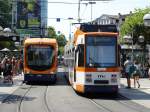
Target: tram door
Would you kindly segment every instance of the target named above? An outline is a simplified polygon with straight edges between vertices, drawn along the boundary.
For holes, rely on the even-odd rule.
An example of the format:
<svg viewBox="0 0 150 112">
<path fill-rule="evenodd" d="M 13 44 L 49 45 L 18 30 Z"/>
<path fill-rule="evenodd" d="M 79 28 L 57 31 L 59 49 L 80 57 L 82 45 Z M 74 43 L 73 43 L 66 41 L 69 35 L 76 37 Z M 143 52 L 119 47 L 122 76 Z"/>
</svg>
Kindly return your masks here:
<svg viewBox="0 0 150 112">
<path fill-rule="evenodd" d="M 81 44 L 79 45 L 78 45 L 76 50 L 75 51 L 75 61 L 74 74 L 74 81 L 76 81 L 76 68 L 79 67 L 84 67 L 84 46 L 85 45 Z"/>
</svg>

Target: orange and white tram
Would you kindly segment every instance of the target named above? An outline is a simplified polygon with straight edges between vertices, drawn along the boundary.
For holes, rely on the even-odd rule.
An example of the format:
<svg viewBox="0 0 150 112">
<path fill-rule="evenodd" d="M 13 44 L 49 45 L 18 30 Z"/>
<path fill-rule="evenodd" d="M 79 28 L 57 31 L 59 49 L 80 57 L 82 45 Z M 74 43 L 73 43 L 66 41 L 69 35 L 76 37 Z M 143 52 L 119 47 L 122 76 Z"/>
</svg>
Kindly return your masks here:
<svg viewBox="0 0 150 112">
<path fill-rule="evenodd" d="M 81 24 L 80 28 L 75 32 L 73 40 L 67 43 L 65 47 L 64 54 L 64 60 L 66 75 L 69 81 L 72 86 L 77 92 L 84 93 L 90 92 L 94 93 L 101 92 L 105 92 L 118 93 L 119 84 L 120 76 L 119 55 L 118 43 L 117 38 L 118 40 L 118 34 L 116 28 L 116 26 L 112 25 L 97 25 L 85 24 Z"/>
</svg>

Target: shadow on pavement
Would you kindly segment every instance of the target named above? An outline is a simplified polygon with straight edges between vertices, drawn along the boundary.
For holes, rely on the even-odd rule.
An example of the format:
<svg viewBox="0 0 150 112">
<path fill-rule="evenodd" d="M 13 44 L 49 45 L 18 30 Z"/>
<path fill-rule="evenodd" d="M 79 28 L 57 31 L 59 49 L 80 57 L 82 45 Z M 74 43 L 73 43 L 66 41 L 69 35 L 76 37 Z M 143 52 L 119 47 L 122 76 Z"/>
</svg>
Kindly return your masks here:
<svg viewBox="0 0 150 112">
<path fill-rule="evenodd" d="M 0 102 L 7 104 L 9 104 L 14 103 L 12 104 L 17 103 L 21 101 L 31 101 L 37 98 L 33 97 L 25 97 L 27 96 L 24 97 L 20 95 L 17 95 L 11 94 L 12 95 L 8 94 L 4 94 L 6 93 L 0 95 Z M 5 99 L 3 98 L 6 97 Z"/>
<path fill-rule="evenodd" d="M 61 86 L 59 85 L 64 86 L 69 86 L 69 82 L 66 77 L 65 72 L 58 72 L 57 75 L 57 81 L 55 85 L 57 86 L 57 85 Z"/>
<path fill-rule="evenodd" d="M 120 97 L 120 95 L 119 94 L 109 93 L 84 93 L 84 94 L 76 92 L 78 95 L 89 99 L 104 99 L 108 100 L 106 99 L 111 100 L 112 99 L 113 100 Z"/>
<path fill-rule="evenodd" d="M 150 88 L 143 88 L 133 89 L 135 88 L 128 89 L 123 87 L 122 89 L 121 87 L 119 93 L 123 96 L 127 98 L 128 100 L 132 99 L 130 100 L 150 100 L 150 93 L 145 93 L 147 92 L 141 90 L 145 90 L 148 91 L 146 90 Z"/>
</svg>

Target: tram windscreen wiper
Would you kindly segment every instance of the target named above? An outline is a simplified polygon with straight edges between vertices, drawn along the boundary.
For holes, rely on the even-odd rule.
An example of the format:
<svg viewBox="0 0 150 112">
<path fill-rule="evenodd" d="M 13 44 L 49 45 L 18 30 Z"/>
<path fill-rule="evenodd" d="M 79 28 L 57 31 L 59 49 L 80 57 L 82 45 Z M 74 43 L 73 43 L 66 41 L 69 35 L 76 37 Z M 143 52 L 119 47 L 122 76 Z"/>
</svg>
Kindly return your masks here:
<svg viewBox="0 0 150 112">
<path fill-rule="evenodd" d="M 96 67 L 99 66 L 100 68 L 100 63 L 97 63 L 93 58 L 89 57 L 90 62 L 89 65 L 90 66 Z"/>
<path fill-rule="evenodd" d="M 90 66 L 94 66 L 95 64 L 95 60 L 93 58 L 89 57 L 90 62 L 89 65 Z"/>
</svg>

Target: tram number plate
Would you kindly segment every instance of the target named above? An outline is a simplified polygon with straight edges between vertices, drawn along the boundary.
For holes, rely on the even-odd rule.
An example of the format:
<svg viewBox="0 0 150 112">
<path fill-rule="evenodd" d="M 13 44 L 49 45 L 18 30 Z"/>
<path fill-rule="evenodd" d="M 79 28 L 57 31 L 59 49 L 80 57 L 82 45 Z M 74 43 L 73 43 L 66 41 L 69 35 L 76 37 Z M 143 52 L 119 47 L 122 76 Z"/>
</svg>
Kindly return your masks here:
<svg viewBox="0 0 150 112">
<path fill-rule="evenodd" d="M 38 77 L 42 77 L 42 75 L 37 75 Z"/>
<path fill-rule="evenodd" d="M 98 78 L 105 78 L 105 76 L 103 75 L 98 75 Z"/>
</svg>

